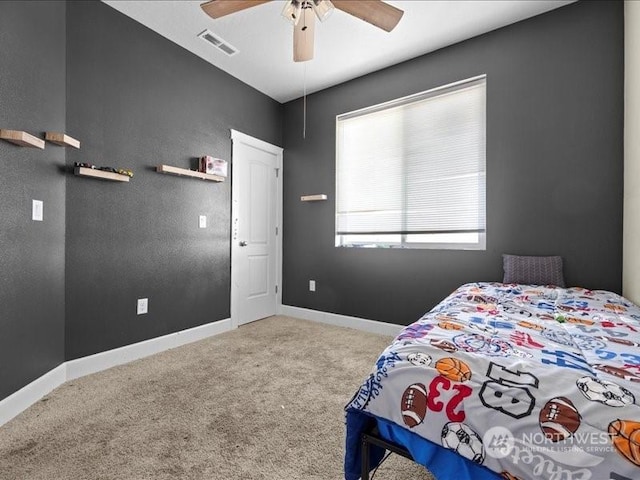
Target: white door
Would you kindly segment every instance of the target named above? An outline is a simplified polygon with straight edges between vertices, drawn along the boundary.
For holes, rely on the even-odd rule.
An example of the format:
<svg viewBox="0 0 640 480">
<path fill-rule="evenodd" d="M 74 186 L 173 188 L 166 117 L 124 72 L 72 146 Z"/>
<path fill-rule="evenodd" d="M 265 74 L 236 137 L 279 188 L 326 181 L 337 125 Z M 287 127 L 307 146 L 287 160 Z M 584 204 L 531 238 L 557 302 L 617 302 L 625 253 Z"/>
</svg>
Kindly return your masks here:
<svg viewBox="0 0 640 480">
<path fill-rule="evenodd" d="M 232 221 L 231 316 L 233 325 L 240 325 L 276 314 L 280 265 L 279 221 L 281 208 L 280 191 L 281 180 L 279 175 L 282 162 L 282 149 L 236 131 L 232 130 Z"/>
</svg>

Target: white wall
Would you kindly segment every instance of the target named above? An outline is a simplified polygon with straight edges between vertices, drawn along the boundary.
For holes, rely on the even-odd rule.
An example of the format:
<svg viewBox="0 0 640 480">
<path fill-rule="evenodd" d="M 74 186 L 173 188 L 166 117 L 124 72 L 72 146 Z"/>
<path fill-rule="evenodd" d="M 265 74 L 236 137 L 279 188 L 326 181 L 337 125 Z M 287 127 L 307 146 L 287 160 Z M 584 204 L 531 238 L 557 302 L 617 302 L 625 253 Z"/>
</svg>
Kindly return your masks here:
<svg viewBox="0 0 640 480">
<path fill-rule="evenodd" d="M 625 123 L 624 146 L 625 152 L 624 207 L 623 262 L 623 295 L 636 303 L 640 305 L 640 2 L 633 0 L 625 0 Z"/>
</svg>

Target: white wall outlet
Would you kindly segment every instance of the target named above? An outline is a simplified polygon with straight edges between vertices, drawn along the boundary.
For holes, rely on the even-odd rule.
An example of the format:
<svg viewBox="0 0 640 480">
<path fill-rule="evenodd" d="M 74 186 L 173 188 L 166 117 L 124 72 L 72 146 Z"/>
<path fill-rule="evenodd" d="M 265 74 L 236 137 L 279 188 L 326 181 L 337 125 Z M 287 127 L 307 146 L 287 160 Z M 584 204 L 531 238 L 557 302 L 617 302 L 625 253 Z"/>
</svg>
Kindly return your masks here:
<svg viewBox="0 0 640 480">
<path fill-rule="evenodd" d="M 148 298 L 142 298 L 137 300 L 137 315 L 146 314 L 148 313 Z"/>
<path fill-rule="evenodd" d="M 32 200 L 32 220 L 35 221 L 43 221 L 43 201 L 41 200 L 34 200 L 36 199 Z"/>
<path fill-rule="evenodd" d="M 207 228 L 207 219 L 206 215 L 200 215 L 199 218 L 199 228 Z"/>
<path fill-rule="evenodd" d="M 316 291 L 316 284 L 315 280 L 310 280 L 309 283 L 309 291 L 314 292 Z"/>
</svg>

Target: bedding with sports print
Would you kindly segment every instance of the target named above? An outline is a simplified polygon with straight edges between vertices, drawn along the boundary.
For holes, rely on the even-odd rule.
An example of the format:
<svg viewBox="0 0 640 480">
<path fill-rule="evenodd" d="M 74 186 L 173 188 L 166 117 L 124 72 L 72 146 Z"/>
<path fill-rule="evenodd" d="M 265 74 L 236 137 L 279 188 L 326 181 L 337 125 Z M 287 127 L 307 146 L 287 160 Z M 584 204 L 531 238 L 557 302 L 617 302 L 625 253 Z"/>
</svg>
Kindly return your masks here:
<svg viewBox="0 0 640 480">
<path fill-rule="evenodd" d="M 640 308 L 616 293 L 578 288 L 492 283 L 464 284 L 418 321 L 406 327 L 380 356 L 373 370 L 347 406 L 347 454 L 345 460 L 345 479 L 354 480 L 360 478 L 359 437 L 367 422 L 373 419 L 395 431 L 394 439 L 404 444 L 415 460 L 431 469 L 439 480 L 479 478 L 482 471 L 490 475 L 483 478 L 532 479 L 628 480 L 640 478 Z M 439 467 L 434 454 L 454 455 L 472 468 L 467 470 Z M 438 450 L 423 461 L 422 447 Z"/>
</svg>

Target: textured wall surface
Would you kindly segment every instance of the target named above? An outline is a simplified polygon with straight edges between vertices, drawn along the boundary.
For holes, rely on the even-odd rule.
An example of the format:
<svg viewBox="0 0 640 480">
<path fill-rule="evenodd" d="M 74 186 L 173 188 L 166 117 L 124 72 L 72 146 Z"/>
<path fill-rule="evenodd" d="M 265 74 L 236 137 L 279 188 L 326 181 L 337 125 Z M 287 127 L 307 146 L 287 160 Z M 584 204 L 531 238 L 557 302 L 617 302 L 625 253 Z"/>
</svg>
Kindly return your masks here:
<svg viewBox="0 0 640 480">
<path fill-rule="evenodd" d="M 623 4 L 619 2 L 579 2 L 329 89 L 308 97 L 306 141 L 300 133 L 303 107 L 300 99 L 284 105 L 284 304 L 402 324 L 413 322 L 461 283 L 502 280 L 502 253 L 563 256 L 567 284 L 620 291 L 622 283 L 623 91 Z M 482 74 L 487 74 L 487 251 L 346 249 L 334 248 L 335 170 L 335 115 L 347 112 Z M 309 193 L 328 193 L 329 201 L 301 204 L 298 196 Z M 317 292 L 308 292 L 308 279 L 317 280 Z"/>
<path fill-rule="evenodd" d="M 627 297 L 640 305 L 640 134 L 640 2 L 626 1 L 625 6 L 625 172 L 624 199 L 624 240 L 623 293 Z"/>
<path fill-rule="evenodd" d="M 274 144 L 281 144 L 281 105 L 111 8 L 99 2 L 72 2 L 68 3 L 67 99 L 67 127 L 83 141 L 82 151 L 67 153 L 67 164 L 77 161 L 134 169 L 135 175 L 129 184 L 70 177 L 67 183 L 67 285 L 66 358 L 71 359 L 230 317 L 230 182 L 217 184 L 155 173 L 155 165 L 167 164 L 190 169 L 195 158 L 205 154 L 231 160 L 230 127 Z M 136 298 L 149 298 L 149 314 L 136 316 Z M 208 216 L 208 228 L 198 229 L 198 215 Z"/>
<path fill-rule="evenodd" d="M 0 400 L 52 369 L 64 361 L 64 320 L 65 150 L 52 144 L 47 144 L 45 150 L 19 147 L 0 140 Z M 45 131 L 65 131 L 65 2 L 4 2 L 0 3 L 0 129 L 24 130 L 43 139 Z M 31 221 L 31 206 L 33 198 L 44 202 L 44 222 Z"/>
<path fill-rule="evenodd" d="M 4 2 L 0 3 L 0 128 L 23 129 L 40 136 L 50 130 L 66 131 L 83 142 L 80 152 L 48 144 L 44 151 L 0 144 L 0 400 L 64 361 L 229 317 L 230 261 L 230 184 L 212 184 L 158 174 L 153 169 L 159 163 L 188 167 L 202 153 L 230 159 L 230 127 L 285 148 L 284 304 L 400 323 L 410 323 L 458 285 L 468 281 L 501 279 L 501 253 L 563 255 L 567 283 L 620 291 L 622 284 L 622 231 L 623 5 L 617 2 L 580 2 L 308 97 L 307 140 L 301 140 L 301 101 L 280 105 L 100 2 Z M 338 249 L 334 248 L 335 115 L 476 75 L 488 75 L 488 235 L 486 251 L 405 251 Z M 79 178 L 68 174 L 73 161 L 132 168 L 136 176 L 127 184 Z M 31 199 L 45 200 L 44 222 L 30 221 Z M 328 193 L 328 202 L 300 203 L 300 194 Z M 149 297 L 149 314 L 135 316 L 136 298 Z M 199 214 L 208 215 L 209 229 L 196 228 Z M 309 278 L 317 281 L 317 293 L 307 292 Z"/>
</svg>

